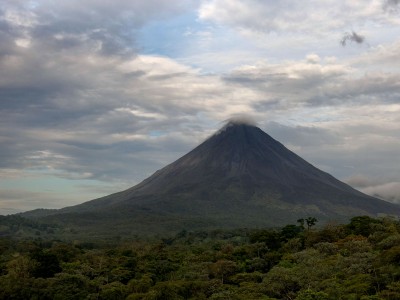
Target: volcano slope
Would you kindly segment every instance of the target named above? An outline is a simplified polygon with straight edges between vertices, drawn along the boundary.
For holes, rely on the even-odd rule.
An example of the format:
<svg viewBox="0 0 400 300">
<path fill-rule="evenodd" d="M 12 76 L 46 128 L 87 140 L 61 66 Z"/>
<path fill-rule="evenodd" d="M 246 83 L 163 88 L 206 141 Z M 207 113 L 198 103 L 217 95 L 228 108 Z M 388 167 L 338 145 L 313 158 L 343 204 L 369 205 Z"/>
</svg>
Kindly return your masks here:
<svg viewBox="0 0 400 300">
<path fill-rule="evenodd" d="M 295 223 L 297 219 L 310 216 L 316 217 L 320 221 L 347 221 L 351 216 L 364 215 L 375 216 L 379 213 L 394 215 L 400 215 L 400 206 L 366 195 L 356 190 L 313 166 L 286 148 L 256 126 L 238 122 L 231 122 L 190 152 L 171 164 L 156 172 L 139 184 L 124 191 L 77 205 L 54 211 L 29 212 L 25 215 L 63 223 L 69 226 L 94 231 L 123 234 L 173 233 L 183 229 L 192 230 L 206 230 L 214 228 L 248 228 L 285 225 L 291 223 Z"/>
</svg>

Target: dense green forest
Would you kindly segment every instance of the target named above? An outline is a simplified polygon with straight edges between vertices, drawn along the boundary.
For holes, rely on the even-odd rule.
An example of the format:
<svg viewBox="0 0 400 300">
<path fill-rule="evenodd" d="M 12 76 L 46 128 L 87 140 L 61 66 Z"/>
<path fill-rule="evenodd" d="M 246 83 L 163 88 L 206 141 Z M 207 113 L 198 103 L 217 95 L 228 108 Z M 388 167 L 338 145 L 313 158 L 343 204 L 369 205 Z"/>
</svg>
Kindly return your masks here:
<svg viewBox="0 0 400 300">
<path fill-rule="evenodd" d="M 259 229 L 217 230 L 206 232 L 181 232 L 173 237 L 131 240 L 86 242 L 79 240 L 67 240 L 44 238 L 40 230 L 52 233 L 59 229 L 37 224 L 23 224 L 24 219 L 15 219 L 22 224 L 38 231 L 35 238 L 17 238 L 4 235 L 0 240 L 0 299 L 192 299 L 295 299 L 299 300 L 328 299 L 400 299 L 400 222 L 389 218 L 375 219 L 365 216 L 352 218 L 349 224 L 329 224 L 316 228 L 316 219 L 308 218 L 278 229 Z M 18 231 L 19 226 L 10 224 L 4 226 Z"/>
</svg>

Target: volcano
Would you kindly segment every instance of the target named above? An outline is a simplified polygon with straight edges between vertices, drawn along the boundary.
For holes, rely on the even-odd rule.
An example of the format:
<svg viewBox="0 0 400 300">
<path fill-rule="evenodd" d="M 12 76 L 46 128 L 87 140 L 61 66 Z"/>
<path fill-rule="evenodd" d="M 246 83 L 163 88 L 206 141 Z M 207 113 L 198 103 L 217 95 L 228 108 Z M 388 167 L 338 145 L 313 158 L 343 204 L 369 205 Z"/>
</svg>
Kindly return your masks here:
<svg viewBox="0 0 400 300">
<path fill-rule="evenodd" d="M 363 194 L 310 164 L 264 132 L 256 126 L 240 122 L 230 122 L 212 136 L 190 152 L 171 164 L 156 172 L 139 184 L 124 191 L 78 205 L 49 212 L 31 212 L 30 216 L 39 216 L 75 226 L 99 228 L 100 224 L 105 224 L 113 230 L 122 230 L 127 233 L 148 232 L 170 232 L 188 229 L 234 228 L 278 226 L 294 223 L 300 218 L 312 216 L 321 221 L 335 220 L 340 222 L 348 220 L 351 216 L 364 215 L 375 216 L 380 213 L 392 215 L 400 215 L 400 206 Z"/>
</svg>

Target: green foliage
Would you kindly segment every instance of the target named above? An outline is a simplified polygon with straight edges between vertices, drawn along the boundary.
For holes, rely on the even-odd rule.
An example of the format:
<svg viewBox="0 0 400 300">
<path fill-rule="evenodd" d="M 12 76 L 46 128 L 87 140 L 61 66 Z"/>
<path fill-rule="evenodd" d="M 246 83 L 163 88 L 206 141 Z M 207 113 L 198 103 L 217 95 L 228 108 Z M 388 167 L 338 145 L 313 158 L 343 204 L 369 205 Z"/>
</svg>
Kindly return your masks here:
<svg viewBox="0 0 400 300">
<path fill-rule="evenodd" d="M 101 241 L 97 243 L 52 241 L 48 240 L 14 240 L 7 238 L 0 239 L 0 299 L 142 299 L 146 300 L 191 299 L 265 299 L 329 300 L 338 299 L 400 299 L 400 227 L 397 221 L 386 219 L 373 219 L 369 217 L 356 217 L 347 225 L 327 225 L 319 229 L 290 225 L 275 230 L 269 229 L 198 232 L 183 231 L 174 237 L 166 237 L 155 240 Z M 307 226 L 307 219 L 303 219 L 303 224 Z"/>
<path fill-rule="evenodd" d="M 311 228 L 311 227 L 315 226 L 318 221 L 315 217 L 307 217 L 309 218 L 305 219 L 305 221 L 307 225 L 307 229 L 310 230 Z"/>
<path fill-rule="evenodd" d="M 281 229 L 280 236 L 283 241 L 287 241 L 294 238 L 298 237 L 300 234 L 304 229 L 303 227 L 290 224 L 285 226 Z"/>
<path fill-rule="evenodd" d="M 275 250 L 279 249 L 281 246 L 281 237 L 279 233 L 275 231 L 271 230 L 260 230 L 253 232 L 250 236 L 250 243 L 263 243 L 269 248 L 267 249 Z"/>
<path fill-rule="evenodd" d="M 9 236 L 22 238 L 31 237 L 44 237 L 49 238 L 55 237 L 55 234 L 62 232 L 61 227 L 56 224 L 50 223 L 46 223 L 22 217 L 21 215 L 10 215 L 4 216 L 0 215 L 0 236 Z"/>
<path fill-rule="evenodd" d="M 87 277 L 78 274 L 74 275 L 62 273 L 60 273 L 50 280 L 49 281 L 49 287 L 46 292 L 51 296 L 49 297 L 56 300 L 79 299 L 83 299 L 87 297 L 92 293 L 96 293 L 96 288 L 95 283 L 90 281 Z"/>
<path fill-rule="evenodd" d="M 375 219 L 368 216 L 357 216 L 359 217 L 354 217 L 352 218 L 350 223 L 347 225 L 347 229 L 353 234 L 357 235 L 361 235 L 367 237 L 372 233 L 374 224 L 380 223 L 380 220 Z"/>
<path fill-rule="evenodd" d="M 61 272 L 61 267 L 60 267 L 58 258 L 55 254 L 49 253 L 46 251 L 41 250 L 43 249 L 39 249 L 32 253 L 31 254 L 31 258 L 36 262 L 35 264 L 35 268 L 33 268 L 32 273 L 33 277 L 38 278 L 47 278 L 52 277 L 57 273 Z"/>
<path fill-rule="evenodd" d="M 308 289 L 307 290 L 303 290 L 298 293 L 295 299 L 298 300 L 328 300 L 329 298 L 328 294 L 327 294 L 323 292 L 318 292 Z"/>
</svg>

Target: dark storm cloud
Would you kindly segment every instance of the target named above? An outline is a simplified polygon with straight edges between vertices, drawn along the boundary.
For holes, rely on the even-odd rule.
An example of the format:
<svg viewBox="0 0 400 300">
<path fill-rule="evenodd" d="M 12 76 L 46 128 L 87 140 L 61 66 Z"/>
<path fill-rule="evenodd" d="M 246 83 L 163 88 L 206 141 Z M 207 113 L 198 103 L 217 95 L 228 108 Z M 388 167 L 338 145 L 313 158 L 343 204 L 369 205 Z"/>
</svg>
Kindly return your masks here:
<svg viewBox="0 0 400 300">
<path fill-rule="evenodd" d="M 342 46 L 346 46 L 348 42 L 354 42 L 358 44 L 360 44 L 364 43 L 365 39 L 365 37 L 353 31 L 351 32 L 353 33 L 345 33 L 340 42 L 340 43 Z"/>
</svg>

